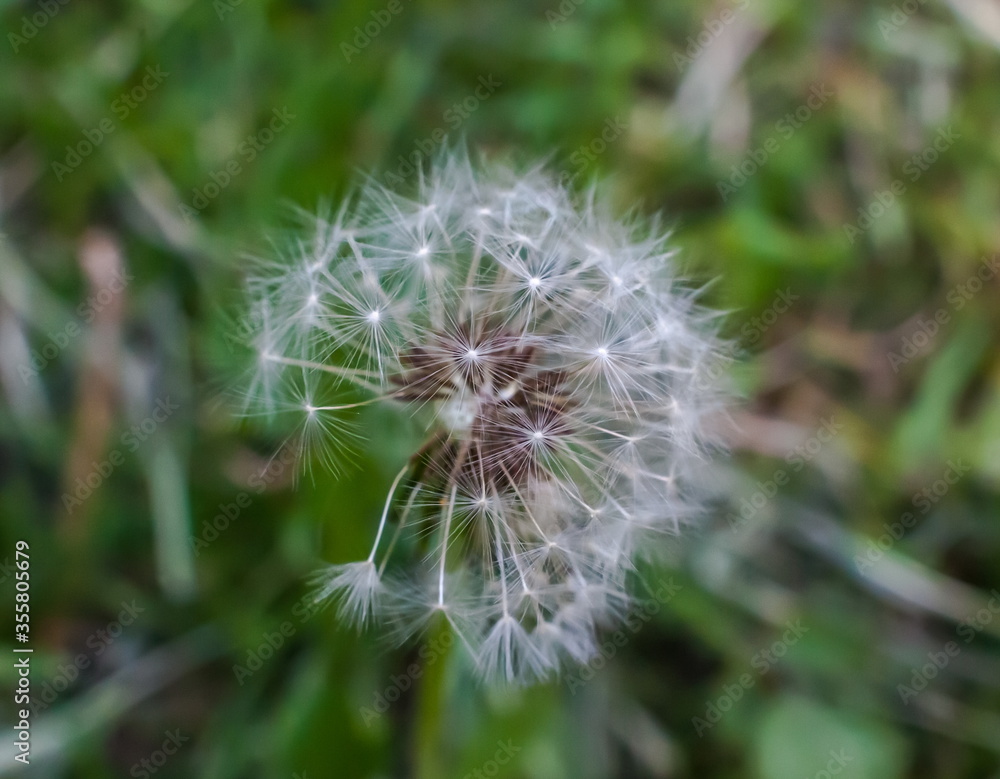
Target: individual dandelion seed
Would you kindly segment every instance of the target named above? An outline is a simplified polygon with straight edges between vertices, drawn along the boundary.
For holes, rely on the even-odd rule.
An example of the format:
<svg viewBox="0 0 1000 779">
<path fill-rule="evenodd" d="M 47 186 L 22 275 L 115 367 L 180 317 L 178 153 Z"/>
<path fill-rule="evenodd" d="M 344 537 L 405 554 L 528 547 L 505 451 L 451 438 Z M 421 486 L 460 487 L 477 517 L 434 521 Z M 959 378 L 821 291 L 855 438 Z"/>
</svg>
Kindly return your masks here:
<svg viewBox="0 0 1000 779">
<path fill-rule="evenodd" d="M 541 168 L 519 171 L 497 164 L 473 165 L 465 154 L 450 149 L 439 156 L 410 199 L 369 182 L 335 216 L 315 218 L 310 235 L 263 264 L 248 284 L 258 359 L 246 391 L 253 406 L 268 414 L 291 411 L 299 416 L 304 440 L 332 460 L 340 450 L 355 408 L 387 403 L 423 421 L 427 438 L 392 478 L 367 560 L 331 566 L 317 576 L 317 598 L 339 600 L 341 619 L 361 624 L 372 621 L 400 641 L 420 632 L 438 614 L 449 621 L 484 677 L 526 682 L 551 676 L 567 663 L 584 663 L 596 653 L 596 632 L 626 614 L 636 560 L 651 555 L 697 511 L 691 477 L 711 445 L 707 421 L 724 399 L 715 379 L 723 352 L 715 336 L 715 315 L 696 304 L 696 292 L 679 283 L 663 234 L 638 220 L 616 221 L 593 193 L 577 201 Z"/>
</svg>

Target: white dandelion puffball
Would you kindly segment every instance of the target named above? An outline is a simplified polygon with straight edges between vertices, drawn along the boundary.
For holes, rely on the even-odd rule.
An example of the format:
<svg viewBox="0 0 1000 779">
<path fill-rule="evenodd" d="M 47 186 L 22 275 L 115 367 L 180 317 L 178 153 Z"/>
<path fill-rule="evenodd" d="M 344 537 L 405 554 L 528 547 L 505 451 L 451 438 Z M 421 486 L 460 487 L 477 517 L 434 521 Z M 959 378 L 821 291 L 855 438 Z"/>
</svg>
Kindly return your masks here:
<svg viewBox="0 0 1000 779">
<path fill-rule="evenodd" d="M 362 405 L 391 404 L 425 424 L 426 438 L 392 479 L 380 517 L 372 517 L 372 551 L 364 561 L 329 566 L 319 577 L 318 598 L 338 600 L 343 620 L 374 621 L 399 640 L 419 632 L 439 613 L 471 653 L 482 677 L 520 681 L 544 679 L 568 663 L 585 663 L 597 653 L 597 632 L 625 616 L 636 560 L 655 552 L 697 509 L 690 478 L 710 447 L 707 420 L 721 405 L 716 315 L 698 306 L 695 292 L 676 280 L 671 256 L 655 226 L 615 221 L 593 193 L 577 201 L 541 168 L 519 172 L 497 164 L 476 165 L 454 150 L 440 154 L 410 200 L 370 181 L 333 217 L 316 218 L 309 237 L 290 247 L 249 280 L 257 362 L 248 393 L 261 411 L 297 414 L 302 440 L 334 458 Z"/>
</svg>

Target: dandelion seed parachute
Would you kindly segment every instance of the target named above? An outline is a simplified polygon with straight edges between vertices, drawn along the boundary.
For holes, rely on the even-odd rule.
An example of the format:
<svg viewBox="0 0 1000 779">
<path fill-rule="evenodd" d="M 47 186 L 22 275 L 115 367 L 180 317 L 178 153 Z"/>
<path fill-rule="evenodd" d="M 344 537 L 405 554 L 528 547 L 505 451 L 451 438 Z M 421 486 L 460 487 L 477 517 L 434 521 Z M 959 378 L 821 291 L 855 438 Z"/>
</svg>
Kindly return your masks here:
<svg viewBox="0 0 1000 779">
<path fill-rule="evenodd" d="M 593 194 L 577 202 L 541 168 L 518 172 L 501 165 L 473 165 L 465 154 L 451 150 L 440 155 L 411 200 L 370 182 L 336 215 L 316 218 L 309 236 L 263 267 L 249 282 L 257 359 L 247 394 L 263 412 L 297 413 L 305 439 L 332 460 L 341 449 L 355 408 L 370 403 L 390 403 L 422 418 L 428 437 L 392 481 L 367 561 L 333 566 L 318 576 L 318 597 L 339 599 L 341 617 L 355 622 L 380 621 L 399 638 L 410 637 L 438 613 L 451 622 L 484 677 L 523 681 L 548 677 L 566 663 L 586 662 L 596 651 L 595 631 L 623 617 L 634 562 L 694 514 L 690 475 L 711 445 L 705 422 L 723 398 L 714 379 L 721 358 L 712 315 L 674 276 L 671 254 L 657 228 L 615 221 Z"/>
</svg>

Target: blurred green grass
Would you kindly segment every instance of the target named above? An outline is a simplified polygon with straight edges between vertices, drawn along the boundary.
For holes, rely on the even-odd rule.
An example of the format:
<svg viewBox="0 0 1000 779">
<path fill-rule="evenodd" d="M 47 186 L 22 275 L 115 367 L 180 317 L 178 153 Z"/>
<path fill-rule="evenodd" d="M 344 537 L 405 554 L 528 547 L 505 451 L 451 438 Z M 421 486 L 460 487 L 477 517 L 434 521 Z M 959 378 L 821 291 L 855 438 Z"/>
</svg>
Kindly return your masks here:
<svg viewBox="0 0 1000 779">
<path fill-rule="evenodd" d="M 971 291 L 978 267 L 1000 251 L 1000 117 L 997 19 L 988 6 L 957 0 L 904 12 L 900 3 L 565 3 L 81 3 L 5 3 L 0 88 L 0 509 L 4 560 L 19 537 L 31 541 L 34 688 L 66 686 L 34 721 L 35 776 L 137 776 L 173 730 L 188 738 L 155 774 L 166 777 L 462 776 L 488 770 L 503 742 L 516 749 L 498 777 L 823 777 L 832 752 L 848 756 L 842 777 L 1000 777 L 1000 623 L 986 605 L 1000 583 L 1000 309 L 995 275 Z M 365 547 L 386 486 L 413 435 L 399 419 L 373 411 L 362 420 L 371 442 L 343 479 L 273 465 L 283 432 L 237 426 L 223 399 L 239 372 L 238 305 L 243 257 L 292 224 L 291 209 L 341 197 L 360 171 L 406 177 L 440 136 L 527 161 L 543 156 L 577 188 L 602 177 L 622 207 L 663 214 L 695 283 L 713 280 L 705 300 L 731 312 L 726 329 L 739 346 L 734 380 L 742 392 L 731 459 L 713 473 L 719 499 L 700 529 L 676 545 L 673 565 L 647 574 L 678 583 L 682 590 L 586 681 L 504 692 L 478 687 L 457 650 L 428 661 L 417 649 L 389 650 L 373 635 L 355 635 L 307 608 L 305 578 L 320 560 L 352 560 Z M 123 459 L 71 513 L 62 497 L 118 449 Z M 953 640 L 960 649 L 912 700 L 899 691 Z M 127 436 L 167 396 L 180 406 L 132 451 Z M 134 278 L 108 302 L 82 309 L 118 266 Z M 959 137 L 914 179 L 913 155 L 925 155 L 942 127 Z M 789 133 L 788 119 L 823 84 L 834 94 Z M 780 642 L 790 619 L 809 629 L 774 662 L 759 654 Z M 132 600 L 143 610 L 110 643 L 101 638 Z M 863 230 L 861 219 L 897 180 L 905 189 Z M 952 460 L 970 468 L 942 496 L 933 491 Z M 916 518 L 880 557 L 877 541 L 909 512 Z M 395 688 L 400 699 L 367 723 L 363 710 Z M 260 132 L 285 108 L 293 117 L 266 145 Z M 844 427 L 828 442 L 812 439 L 830 417 Z M 693 722 L 725 704 L 732 709 L 705 730 Z M 41 13 L 46 22 L 29 39 L 23 19 Z M 13 577 L 1 573 L 4 600 L 13 603 Z M 500 84 L 486 97 L 475 96 L 483 78 Z M 2 666 L 4 690 L 16 683 L 11 664 Z M 5 646 L 14 623 L 4 606 Z M 417 661 L 421 678 L 400 681 Z M 16 720 L 5 694 L 5 723 Z"/>
</svg>

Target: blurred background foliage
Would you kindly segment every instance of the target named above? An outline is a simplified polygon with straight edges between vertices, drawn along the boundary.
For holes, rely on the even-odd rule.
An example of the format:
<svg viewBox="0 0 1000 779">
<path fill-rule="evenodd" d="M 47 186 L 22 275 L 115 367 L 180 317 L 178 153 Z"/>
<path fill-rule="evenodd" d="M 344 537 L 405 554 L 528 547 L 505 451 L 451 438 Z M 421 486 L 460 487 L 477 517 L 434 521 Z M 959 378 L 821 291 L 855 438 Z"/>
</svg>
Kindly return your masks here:
<svg viewBox="0 0 1000 779">
<path fill-rule="evenodd" d="M 2 646 L 13 647 L 14 540 L 28 539 L 32 552 L 33 776 L 380 777 L 878 777 L 1000 777 L 1000 286 L 992 267 L 1000 252 L 1000 10 L 987 0 L 648 2 L 323 1 L 0 2 L 5 41 L 0 46 L 0 465 Z M 392 415 L 367 413 L 368 444 L 342 478 L 284 463 L 283 432 L 237 425 L 224 398 L 237 385 L 247 325 L 238 318 L 243 257 L 294 223 L 291 209 L 341 197 L 360 169 L 405 189 L 444 135 L 526 161 L 545 155 L 572 187 L 601 177 L 622 207 L 663 214 L 694 283 L 712 282 L 704 299 L 728 312 L 740 393 L 729 458 L 710 471 L 716 499 L 701 526 L 675 545 L 673 565 L 646 573 L 652 590 L 672 582 L 677 594 L 583 673 L 525 691 L 481 688 L 443 634 L 428 649 L 391 649 L 310 609 L 305 579 L 321 560 L 350 561 L 366 550 L 382 496 L 414 433 Z M 11 746 L 16 707 L 4 692 L 3 775 L 18 773 Z M 13 662 L 2 663 L 0 682 L 13 691 Z"/>
</svg>

